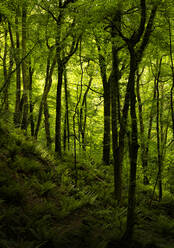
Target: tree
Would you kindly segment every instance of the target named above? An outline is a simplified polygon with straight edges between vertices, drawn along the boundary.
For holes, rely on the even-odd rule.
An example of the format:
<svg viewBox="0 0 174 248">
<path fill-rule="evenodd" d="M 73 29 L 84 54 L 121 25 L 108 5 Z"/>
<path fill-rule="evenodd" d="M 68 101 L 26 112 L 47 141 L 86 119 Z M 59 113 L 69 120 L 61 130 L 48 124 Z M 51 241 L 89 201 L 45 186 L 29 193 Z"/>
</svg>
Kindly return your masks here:
<svg viewBox="0 0 174 248">
<path fill-rule="evenodd" d="M 130 157 L 130 178 L 129 189 L 128 204 L 127 223 L 127 227 L 124 236 L 124 240 L 132 240 L 133 227 L 135 218 L 134 216 L 135 206 L 135 200 L 136 178 L 137 159 L 138 147 L 138 142 L 137 123 L 136 110 L 135 106 L 136 102 L 135 87 L 135 78 L 136 72 L 141 61 L 145 49 L 149 41 L 150 36 L 158 4 L 156 3 L 153 5 L 148 22 L 145 28 L 146 20 L 146 9 L 147 9 L 145 0 L 140 0 L 141 12 L 141 20 L 137 31 L 134 31 L 130 38 L 125 37 L 121 31 L 122 30 L 118 30 L 119 34 L 126 43 L 130 54 L 130 69 L 128 82 L 127 87 L 122 119 L 120 127 L 120 132 L 123 131 L 123 135 L 125 135 L 125 123 L 127 119 L 128 110 L 129 106 L 129 101 L 130 103 L 131 127 L 131 134 Z M 140 45 L 137 49 L 136 46 L 141 41 Z M 141 40 L 142 36 L 143 37 L 142 42 Z"/>
<path fill-rule="evenodd" d="M 28 100 L 29 82 L 28 67 L 28 63 L 27 59 L 24 59 L 22 63 L 22 71 L 23 89 L 23 97 L 22 95 L 23 105 L 22 121 L 21 128 L 27 131 L 28 117 Z M 22 8 L 22 56 L 23 58 L 26 56 L 27 52 L 26 48 L 27 38 L 27 23 L 26 25 L 27 19 L 27 8 L 26 3 L 23 3 Z"/>
</svg>

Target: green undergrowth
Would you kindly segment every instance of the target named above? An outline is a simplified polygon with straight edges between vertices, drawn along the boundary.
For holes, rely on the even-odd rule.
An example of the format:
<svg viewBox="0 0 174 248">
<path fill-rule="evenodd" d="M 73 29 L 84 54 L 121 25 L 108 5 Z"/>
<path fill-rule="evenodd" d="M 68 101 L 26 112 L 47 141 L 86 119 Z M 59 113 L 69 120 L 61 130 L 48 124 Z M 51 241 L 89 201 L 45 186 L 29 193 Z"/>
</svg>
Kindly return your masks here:
<svg viewBox="0 0 174 248">
<path fill-rule="evenodd" d="M 77 175 L 75 172 L 75 166 L 72 154 L 66 154 L 62 161 L 56 158 L 33 139 L 23 135 L 21 131 L 12 129 L 0 122 L 0 230 L 0 247 L 3 248 L 70 248 L 112 248 L 124 248 L 123 246 L 115 245 L 113 247 L 111 240 L 119 240 L 123 234 L 126 228 L 127 202 L 127 177 L 123 178 L 125 187 L 124 189 L 123 200 L 119 208 L 114 198 L 113 167 L 104 165 L 88 158 L 83 155 L 77 162 Z M 135 238 L 136 242 L 132 248 L 142 247 L 174 248 L 171 237 L 174 237 L 174 202 L 170 194 L 166 192 L 164 196 L 164 201 L 160 203 L 155 199 L 151 202 L 150 200 L 153 193 L 153 186 L 144 187 L 141 183 L 138 182 L 137 193 L 137 199 L 135 231 Z M 140 241 L 137 245 L 137 240 Z M 142 238 L 148 236 L 148 238 Z"/>
<path fill-rule="evenodd" d="M 0 123 L 0 204 L 0 247 L 5 248 L 31 248 L 84 247 L 105 247 L 110 236 L 110 232 L 114 227 L 117 232 L 117 236 L 121 233 L 124 223 L 122 219 L 122 212 L 115 211 L 115 203 L 113 199 L 113 181 L 110 176 L 112 169 L 101 165 L 95 165 L 85 160 L 78 161 L 77 165 L 78 173 L 78 179 L 76 185 L 74 163 L 72 155 L 66 155 L 63 161 L 56 159 L 47 151 L 33 139 L 22 134 L 21 131 L 11 129 L 2 123 Z"/>
</svg>

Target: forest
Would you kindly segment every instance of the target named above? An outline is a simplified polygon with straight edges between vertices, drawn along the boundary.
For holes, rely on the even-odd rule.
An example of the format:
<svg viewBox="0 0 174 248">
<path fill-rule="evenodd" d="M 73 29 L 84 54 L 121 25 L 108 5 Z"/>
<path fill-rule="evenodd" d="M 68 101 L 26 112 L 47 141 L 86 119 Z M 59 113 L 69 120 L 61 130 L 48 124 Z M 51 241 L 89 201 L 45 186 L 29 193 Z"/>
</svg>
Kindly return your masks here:
<svg viewBox="0 0 174 248">
<path fill-rule="evenodd" d="M 174 5 L 172 0 L 0 0 L 0 7 L 0 248 L 137 248 L 174 248 L 174 103 Z"/>
</svg>

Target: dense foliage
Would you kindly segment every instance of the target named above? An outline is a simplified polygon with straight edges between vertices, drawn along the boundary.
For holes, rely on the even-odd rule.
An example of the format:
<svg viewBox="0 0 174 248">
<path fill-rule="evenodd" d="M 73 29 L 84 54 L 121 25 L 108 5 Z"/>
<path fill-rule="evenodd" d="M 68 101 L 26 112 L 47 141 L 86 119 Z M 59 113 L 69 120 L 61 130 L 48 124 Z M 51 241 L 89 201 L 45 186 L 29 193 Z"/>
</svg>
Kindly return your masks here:
<svg viewBox="0 0 174 248">
<path fill-rule="evenodd" d="M 173 154 L 174 128 L 174 103 L 173 22 L 173 3 L 169 0 L 131 0 L 127 1 L 97 0 L 1 0 L 0 5 L 0 115 L 1 119 L 0 134 L 0 199 L 1 211 L 0 242 L 2 247 L 115 247 L 163 247 L 174 247 L 172 238 L 174 224 L 172 218 L 174 183 Z M 147 234 L 149 239 L 137 241 L 140 235 Z M 151 229 L 156 236 L 150 234 Z M 85 236 L 89 231 L 89 237 Z"/>
</svg>

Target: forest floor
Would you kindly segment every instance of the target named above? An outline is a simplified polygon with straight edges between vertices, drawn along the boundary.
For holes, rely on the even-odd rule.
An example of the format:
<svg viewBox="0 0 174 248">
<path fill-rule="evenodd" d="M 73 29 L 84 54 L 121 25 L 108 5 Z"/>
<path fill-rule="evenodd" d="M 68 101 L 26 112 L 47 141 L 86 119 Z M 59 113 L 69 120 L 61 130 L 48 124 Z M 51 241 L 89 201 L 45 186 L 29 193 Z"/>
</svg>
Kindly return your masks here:
<svg viewBox="0 0 174 248">
<path fill-rule="evenodd" d="M 111 227 L 111 230 L 104 230 L 103 225 L 107 224 L 104 221 L 102 226 L 101 220 L 96 218 L 92 213 L 94 210 L 91 211 L 87 208 L 76 211 L 69 216 L 66 217 L 63 221 L 58 224 L 58 229 L 59 235 L 64 235 L 67 237 L 63 240 L 66 240 L 62 247 L 71 247 L 78 248 L 82 247 L 89 248 L 87 247 L 127 248 L 174 248 L 174 225 L 173 227 L 174 219 L 174 214 L 167 213 L 174 210 L 173 206 L 166 205 L 164 204 L 157 209 L 157 204 L 150 209 L 146 209 L 149 213 L 145 216 L 139 217 L 139 222 L 135 226 L 134 235 L 134 239 L 131 245 L 127 244 L 123 242 L 119 241 L 118 235 L 116 233 L 117 238 L 114 240 L 114 231 Z M 69 240 L 69 242 L 66 241 Z"/>
<path fill-rule="evenodd" d="M 10 132 L 8 128 L 0 124 L 0 218 L 0 248 L 110 248 L 174 248 L 174 200 L 170 196 L 166 198 L 161 202 L 153 201 L 149 208 L 149 197 L 142 192 L 138 192 L 136 212 L 137 218 L 135 225 L 134 243 L 125 245 L 119 241 L 125 230 L 127 207 L 126 199 L 122 206 L 118 208 L 113 197 L 113 189 L 112 168 L 97 164 L 89 163 L 89 161 L 82 161 L 77 164 L 79 181 L 77 187 L 75 187 L 74 181 L 74 166 L 72 156 L 67 156 L 63 161 L 54 159 L 54 157 L 35 142 L 25 137 L 18 132 Z"/>
</svg>

